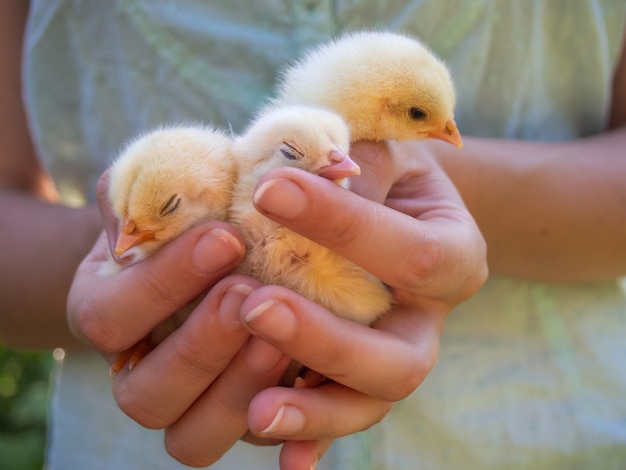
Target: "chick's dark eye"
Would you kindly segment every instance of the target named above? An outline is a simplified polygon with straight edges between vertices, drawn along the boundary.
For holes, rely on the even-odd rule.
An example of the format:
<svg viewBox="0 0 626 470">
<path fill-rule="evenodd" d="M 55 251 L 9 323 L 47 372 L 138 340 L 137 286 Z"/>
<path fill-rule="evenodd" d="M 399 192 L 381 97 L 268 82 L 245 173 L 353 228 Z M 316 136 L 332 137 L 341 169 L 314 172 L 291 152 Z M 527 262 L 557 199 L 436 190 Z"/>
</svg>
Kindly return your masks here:
<svg viewBox="0 0 626 470">
<path fill-rule="evenodd" d="M 423 110 L 417 107 L 410 107 L 407 112 L 408 116 L 411 120 L 418 121 L 423 120 L 427 117 L 427 113 Z"/>
<path fill-rule="evenodd" d="M 174 212 L 180 205 L 181 199 L 177 194 L 173 194 L 169 199 L 162 207 L 159 212 L 161 216 L 165 216 L 170 214 Z"/>
<path fill-rule="evenodd" d="M 293 146 L 285 142 L 284 142 L 279 149 L 282 155 L 286 158 L 290 160 L 298 160 L 303 158 L 303 154 L 297 149 Z"/>
<path fill-rule="evenodd" d="M 281 147 L 280 151 L 284 157 L 290 160 L 296 160 L 297 158 L 294 154 L 289 152 L 287 149 L 282 149 Z"/>
</svg>

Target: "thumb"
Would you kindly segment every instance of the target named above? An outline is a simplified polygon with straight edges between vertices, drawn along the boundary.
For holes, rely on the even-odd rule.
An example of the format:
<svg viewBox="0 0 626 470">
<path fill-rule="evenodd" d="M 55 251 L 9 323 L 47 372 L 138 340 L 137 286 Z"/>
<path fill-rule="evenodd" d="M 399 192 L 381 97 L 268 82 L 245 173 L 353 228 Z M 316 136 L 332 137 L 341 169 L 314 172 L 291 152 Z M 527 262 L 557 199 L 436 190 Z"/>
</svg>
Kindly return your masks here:
<svg viewBox="0 0 626 470">
<path fill-rule="evenodd" d="M 128 348 L 150 332 L 156 325 L 187 304 L 229 272 L 244 256 L 245 246 L 241 237 L 233 228 L 224 222 L 212 221 L 193 228 L 168 244 L 151 257 L 114 275 L 104 277 L 100 274 L 101 264 L 107 262 L 102 255 L 106 248 L 101 237 L 77 270 L 68 297 L 67 309 L 68 321 L 71 330 L 77 338 L 106 352 L 118 352 Z"/>
<path fill-rule="evenodd" d="M 361 169 L 361 175 L 351 178 L 350 183 L 350 190 L 363 197 L 379 203 L 384 203 L 390 190 L 396 179 L 397 165 L 395 153 L 390 152 L 386 141 L 377 142 L 367 141 L 359 141 L 351 145 L 350 155 L 359 165 Z"/>
<path fill-rule="evenodd" d="M 294 231 L 338 253 L 390 285 L 396 286 L 404 284 L 404 279 L 400 279 L 402 270 L 414 271 L 411 265 L 420 264 L 426 229 L 423 223 L 407 215 L 355 194 L 324 178 L 293 168 L 279 168 L 271 171 L 260 180 L 254 195 L 255 207 L 269 218 Z M 396 260 L 406 266 L 400 266 L 388 260 Z"/>
</svg>

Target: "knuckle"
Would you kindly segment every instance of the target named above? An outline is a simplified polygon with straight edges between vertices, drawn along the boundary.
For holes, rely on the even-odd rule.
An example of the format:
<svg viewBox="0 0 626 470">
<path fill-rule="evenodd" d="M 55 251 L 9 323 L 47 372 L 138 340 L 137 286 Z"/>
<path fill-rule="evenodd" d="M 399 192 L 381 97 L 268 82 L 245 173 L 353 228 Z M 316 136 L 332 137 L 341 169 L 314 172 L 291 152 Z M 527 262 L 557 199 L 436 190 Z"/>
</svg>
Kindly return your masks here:
<svg viewBox="0 0 626 470">
<path fill-rule="evenodd" d="M 326 225 L 326 237 L 329 241 L 329 246 L 335 249 L 350 246 L 357 238 L 361 232 L 362 228 L 362 219 L 355 207 L 355 210 L 348 210 L 342 211 L 340 216 L 331 221 L 333 222 Z"/>
<path fill-rule="evenodd" d="M 229 358 L 219 349 L 210 351 L 211 355 L 207 357 L 206 342 L 192 334 L 188 335 L 178 335 L 175 341 L 171 342 L 171 357 L 176 363 L 176 368 L 190 378 L 200 381 L 207 377 L 213 377 L 219 374 L 223 365 Z"/>
<path fill-rule="evenodd" d="M 465 285 L 465 289 L 461 291 L 459 298 L 459 302 L 461 302 L 468 299 L 478 292 L 483 285 L 486 281 L 489 274 L 489 270 L 486 263 L 474 271 L 471 276 L 467 281 Z"/>
<path fill-rule="evenodd" d="M 79 338 L 83 338 L 101 352 L 108 353 L 117 353 L 129 345 L 124 345 L 120 333 L 115 327 L 105 320 L 106 316 L 103 311 L 95 307 L 89 301 L 85 301 L 71 310 L 71 316 L 70 327 L 74 335 Z"/>
<path fill-rule="evenodd" d="M 415 368 L 403 377 L 398 386 L 388 398 L 387 396 L 388 401 L 396 402 L 406 398 L 414 392 L 428 373 L 421 368 Z"/>
<path fill-rule="evenodd" d="M 426 374 L 421 370 L 412 370 L 400 379 L 396 378 L 396 386 L 393 388 L 385 390 L 383 396 L 379 397 L 388 402 L 393 403 L 404 399 L 413 393 L 423 380 Z"/>
<path fill-rule="evenodd" d="M 441 270 L 444 263 L 444 246 L 439 236 L 433 230 L 425 230 L 422 234 L 421 239 L 416 243 L 410 247 L 406 257 L 406 263 L 407 269 L 400 269 L 396 271 L 397 279 L 396 284 L 399 288 L 407 290 L 412 290 L 426 286 L 434 281 L 438 274 Z"/>
<path fill-rule="evenodd" d="M 114 385 L 113 392 L 116 403 L 121 410 L 139 424 L 149 429 L 162 429 L 171 424 L 166 418 L 159 413 L 159 409 L 166 409 L 166 407 L 155 405 L 151 399 L 144 394 L 139 394 L 126 379 L 125 381 L 116 381 Z"/>
<path fill-rule="evenodd" d="M 467 242 L 473 234 L 463 233 L 458 233 L 451 239 L 445 238 L 438 232 L 426 229 L 415 243 L 407 248 L 405 269 L 397 269 L 395 273 L 395 280 L 392 284 L 396 291 L 404 291 L 405 295 L 418 294 L 426 292 L 456 304 L 473 296 L 482 286 L 486 280 L 489 273 L 486 258 L 486 248 L 483 240 L 471 250 Z"/>
<path fill-rule="evenodd" d="M 381 401 L 379 409 L 377 414 L 373 416 L 373 419 L 370 427 L 379 423 L 387 416 L 393 407 L 395 403 L 388 401 Z"/>
<path fill-rule="evenodd" d="M 177 432 L 176 426 L 166 429 L 163 443 L 166 451 L 173 458 L 185 465 L 192 467 L 208 467 L 212 465 L 222 458 L 224 452 L 217 452 L 211 445 L 211 450 L 205 446 L 194 445 L 194 442 L 182 433 Z"/>
<path fill-rule="evenodd" d="M 145 291 L 148 298 L 159 299 L 160 304 L 171 307 L 172 311 L 186 304 L 188 300 L 185 289 L 181 287 L 187 284 L 178 276 L 175 277 L 170 275 L 164 276 L 162 272 L 157 273 L 152 270 L 146 270 L 144 274 L 145 281 L 142 287 Z M 176 279 L 174 283 L 171 282 L 172 279 Z"/>
<path fill-rule="evenodd" d="M 171 429 L 166 429 L 164 439 L 164 446 L 168 454 L 173 458 L 185 465 L 193 467 L 206 467 L 211 465 L 218 461 L 221 456 L 211 456 L 201 450 L 198 450 L 192 447 L 187 440 L 182 438 L 178 433 Z"/>
<path fill-rule="evenodd" d="M 400 369 L 404 372 L 394 378 L 395 388 L 387 387 L 380 398 L 389 402 L 396 402 L 404 399 L 411 395 L 424 380 L 433 368 L 437 358 L 439 348 L 438 343 L 438 339 L 432 338 L 437 343 L 433 346 L 424 345 L 417 350 L 414 346 L 407 356 L 407 363 Z"/>
</svg>

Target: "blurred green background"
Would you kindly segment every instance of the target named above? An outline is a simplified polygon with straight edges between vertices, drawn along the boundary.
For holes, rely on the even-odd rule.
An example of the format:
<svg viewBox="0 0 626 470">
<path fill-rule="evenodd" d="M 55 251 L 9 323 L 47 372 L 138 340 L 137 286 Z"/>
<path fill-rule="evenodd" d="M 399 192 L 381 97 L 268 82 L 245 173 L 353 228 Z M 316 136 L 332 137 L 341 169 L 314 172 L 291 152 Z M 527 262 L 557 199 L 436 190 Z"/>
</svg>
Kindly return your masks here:
<svg viewBox="0 0 626 470">
<path fill-rule="evenodd" d="M 17 351 L 4 347 L 0 343 L 0 462 L 3 470 L 41 470 L 45 446 L 48 409 L 50 374 L 54 361 L 52 352 Z"/>
</svg>

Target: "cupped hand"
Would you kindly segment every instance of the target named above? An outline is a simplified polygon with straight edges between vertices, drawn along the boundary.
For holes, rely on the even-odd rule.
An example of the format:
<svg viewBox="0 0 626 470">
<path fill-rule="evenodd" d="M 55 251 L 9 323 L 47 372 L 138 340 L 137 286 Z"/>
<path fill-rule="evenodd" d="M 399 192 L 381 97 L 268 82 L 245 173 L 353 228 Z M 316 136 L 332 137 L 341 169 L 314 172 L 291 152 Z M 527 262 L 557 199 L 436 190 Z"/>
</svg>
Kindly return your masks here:
<svg viewBox="0 0 626 470">
<path fill-rule="evenodd" d="M 285 440 L 281 454 L 281 469 L 307 468 L 325 452 L 334 438 L 368 428 L 386 415 L 394 402 L 410 394 L 431 369 L 437 357 L 439 338 L 448 311 L 478 289 L 486 276 L 484 241 L 451 183 L 426 154 L 418 158 L 410 151 L 365 143 L 353 147 L 364 174 L 353 182 L 354 195 L 326 180 L 296 170 L 282 169 L 270 173 L 260 184 L 273 179 L 276 183 L 256 202 L 259 209 L 277 221 L 333 249 L 372 272 L 391 287 L 397 305 L 371 328 L 343 320 L 289 291 L 276 286 L 260 286 L 256 280 L 241 276 L 230 276 L 220 281 L 243 257 L 243 241 L 230 225 L 215 221 L 194 228 L 148 259 L 106 279 L 97 274 L 107 252 L 107 240 L 103 235 L 77 271 L 68 304 L 70 327 L 79 337 L 110 357 L 139 341 L 161 321 L 211 287 L 207 296 L 198 304 L 185 323 L 130 371 L 125 369 L 114 377 L 114 393 L 119 406 L 139 423 L 152 428 L 166 428 L 165 446 L 170 454 L 188 465 L 207 465 L 217 460 L 240 438 L 260 444 L 274 444 Z M 274 387 L 291 357 L 334 380 L 315 389 L 290 389 Z"/>
<path fill-rule="evenodd" d="M 258 338 L 251 338 L 239 320 L 240 307 L 247 295 L 261 284 L 244 276 L 224 277 L 242 260 L 246 246 L 237 231 L 224 222 L 208 222 L 195 227 L 165 246 L 152 256 L 111 275 L 101 275 L 103 264 L 109 263 L 110 240 L 116 237 L 117 223 L 107 204 L 105 173 L 98 187 L 99 203 L 109 236 L 103 233 L 77 270 L 68 298 L 68 323 L 75 336 L 102 353 L 111 364 L 115 356 L 144 338 L 161 322 L 208 290 L 208 294 L 195 307 L 183 325 L 150 352 L 131 370 L 124 368 L 113 377 L 113 393 L 120 408 L 140 424 L 153 429 L 166 428 L 165 446 L 171 454 L 189 464 L 206 465 L 220 458 L 247 430 L 247 408 L 252 398 L 261 390 L 278 382 L 288 362 L 287 358 Z M 204 434 L 195 434 L 197 426 L 210 428 L 223 439 L 207 440 Z"/>
<path fill-rule="evenodd" d="M 333 381 L 319 387 L 307 389 L 271 387 L 259 393 L 250 403 L 248 440 L 261 444 L 266 439 L 285 440 L 281 454 L 281 469 L 309 468 L 326 450 L 334 438 L 366 429 L 383 418 L 395 402 L 411 394 L 433 367 L 438 354 L 439 340 L 447 315 L 453 307 L 477 292 L 487 277 L 485 242 L 452 183 L 430 155 L 416 144 L 384 144 L 362 143 L 354 146 L 352 153 L 362 167 L 362 176 L 354 179 L 352 187 L 356 194 L 343 190 L 330 182 L 292 169 L 276 169 L 260 181 L 259 187 L 271 181 L 255 204 L 268 217 L 336 251 L 377 276 L 389 286 L 395 297 L 395 307 L 370 328 L 344 320 L 285 289 L 275 286 L 261 287 L 250 294 L 242 306 L 242 320 L 251 333 Z"/>
</svg>

